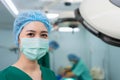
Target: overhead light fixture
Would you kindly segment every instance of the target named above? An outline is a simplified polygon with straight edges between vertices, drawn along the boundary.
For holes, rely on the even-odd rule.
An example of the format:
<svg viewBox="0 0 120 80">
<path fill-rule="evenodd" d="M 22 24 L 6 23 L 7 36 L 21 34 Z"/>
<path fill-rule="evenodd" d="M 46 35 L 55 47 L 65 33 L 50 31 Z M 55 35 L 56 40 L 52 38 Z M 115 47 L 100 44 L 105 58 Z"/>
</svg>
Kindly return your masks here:
<svg viewBox="0 0 120 80">
<path fill-rule="evenodd" d="M 81 30 L 78 28 L 72 28 L 74 32 L 79 32 Z"/>
<path fill-rule="evenodd" d="M 54 19 L 58 17 L 60 15 L 56 13 L 46 13 L 46 16 L 50 19 Z"/>
<path fill-rule="evenodd" d="M 69 2 L 73 3 L 82 2 L 84 0 L 65 0 L 65 2 Z"/>
<path fill-rule="evenodd" d="M 50 1 L 56 1 L 54 0 L 38 0 L 41 1 L 45 2 Z"/>
<path fill-rule="evenodd" d="M 64 80 L 74 80 L 76 79 L 70 78 L 64 78 Z"/>
<path fill-rule="evenodd" d="M 11 9 L 14 14 L 17 15 L 18 15 L 19 12 L 11 0 L 2 0 L 3 4 L 9 9 Z M 6 6 L 6 4 L 7 4 L 7 5 Z"/>
<path fill-rule="evenodd" d="M 61 27 L 57 30 L 60 32 L 79 32 L 81 30 L 79 28 L 75 28 L 65 27 Z"/>
</svg>

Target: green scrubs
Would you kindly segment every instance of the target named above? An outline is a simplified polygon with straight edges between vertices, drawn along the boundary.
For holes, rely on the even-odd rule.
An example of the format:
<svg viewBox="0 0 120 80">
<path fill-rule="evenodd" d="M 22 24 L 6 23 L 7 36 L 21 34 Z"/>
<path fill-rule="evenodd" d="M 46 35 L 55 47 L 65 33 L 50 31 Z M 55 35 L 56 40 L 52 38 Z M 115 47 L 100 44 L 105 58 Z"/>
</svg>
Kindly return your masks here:
<svg viewBox="0 0 120 80">
<path fill-rule="evenodd" d="M 32 80 L 32 78 L 24 72 L 21 70 L 13 66 L 9 66 L 9 67 L 0 72 L 0 80 Z M 42 72 L 42 80 L 56 80 L 55 74 L 50 70 L 47 68 L 40 66 L 40 68 Z"/>
<path fill-rule="evenodd" d="M 92 78 L 88 69 L 82 60 L 81 59 L 78 63 L 73 66 L 72 71 L 77 77 L 77 80 L 92 80 Z"/>
<path fill-rule="evenodd" d="M 48 68 L 50 68 L 49 55 L 48 51 L 45 56 L 44 56 L 38 60 L 38 64 Z"/>
</svg>

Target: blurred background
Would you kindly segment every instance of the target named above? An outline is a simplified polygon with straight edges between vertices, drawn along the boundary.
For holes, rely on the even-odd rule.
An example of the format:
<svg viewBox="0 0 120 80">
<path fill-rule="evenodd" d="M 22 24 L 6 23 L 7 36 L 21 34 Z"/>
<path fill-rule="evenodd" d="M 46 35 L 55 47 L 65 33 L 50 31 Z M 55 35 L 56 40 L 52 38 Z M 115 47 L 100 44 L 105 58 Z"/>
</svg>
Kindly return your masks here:
<svg viewBox="0 0 120 80">
<path fill-rule="evenodd" d="M 68 53 L 73 53 L 79 57 L 83 60 L 93 76 L 94 77 L 95 76 L 102 77 L 101 80 L 119 80 L 120 78 L 119 73 L 120 75 L 120 63 L 119 65 L 120 57 L 120 47 L 114 46 L 106 43 L 94 35 L 85 28 L 80 22 L 75 19 L 75 15 L 74 13 L 75 9 L 79 7 L 84 0 L 0 0 L 0 70 L 2 70 L 12 64 L 16 62 L 19 57 L 18 50 L 14 43 L 12 30 L 15 17 L 21 12 L 27 10 L 33 9 L 36 10 L 40 10 L 46 13 L 46 15 L 49 19 L 53 27 L 52 31 L 49 37 L 50 37 L 50 41 L 54 40 L 55 41 L 59 44 L 59 48 L 50 52 L 49 51 L 50 57 L 50 67 L 56 74 L 57 75 L 60 68 L 62 67 L 66 67 L 70 66 L 70 63 L 67 57 Z"/>
</svg>

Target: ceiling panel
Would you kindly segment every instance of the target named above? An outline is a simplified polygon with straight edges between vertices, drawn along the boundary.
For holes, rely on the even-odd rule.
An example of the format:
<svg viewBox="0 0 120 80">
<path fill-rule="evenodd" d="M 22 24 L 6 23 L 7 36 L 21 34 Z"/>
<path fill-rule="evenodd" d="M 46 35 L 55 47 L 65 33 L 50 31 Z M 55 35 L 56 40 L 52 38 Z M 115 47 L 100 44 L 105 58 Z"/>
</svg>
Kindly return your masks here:
<svg viewBox="0 0 120 80">
<path fill-rule="evenodd" d="M 12 0 L 16 7 L 19 11 L 29 9 L 35 9 L 51 12 L 63 12 L 64 11 L 65 12 L 70 11 L 74 11 L 74 9 L 78 8 L 80 4 L 80 1 L 76 0 L 73 0 L 73 1 L 70 6 L 65 6 L 65 2 L 69 2 L 69 0 Z"/>
<path fill-rule="evenodd" d="M 13 25 L 14 18 L 6 8 L 0 1 L 0 29 L 8 29 L 12 28 L 12 23 Z"/>
<path fill-rule="evenodd" d="M 39 9 L 39 10 L 43 10 L 43 9 L 50 8 L 50 6 L 53 6 L 56 5 L 56 2 L 60 2 L 60 0 L 12 0 L 18 10 L 26 10 L 26 9 Z M 26 3 L 27 3 L 27 4 Z M 55 4 L 54 3 L 55 3 Z M 53 5 L 54 4 L 54 5 Z"/>
</svg>

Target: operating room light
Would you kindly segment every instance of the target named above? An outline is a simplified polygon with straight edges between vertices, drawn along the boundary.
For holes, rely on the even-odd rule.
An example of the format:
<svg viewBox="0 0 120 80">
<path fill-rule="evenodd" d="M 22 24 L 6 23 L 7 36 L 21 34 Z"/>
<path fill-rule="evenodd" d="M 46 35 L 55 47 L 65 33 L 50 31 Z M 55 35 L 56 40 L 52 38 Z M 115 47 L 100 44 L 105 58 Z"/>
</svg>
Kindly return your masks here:
<svg viewBox="0 0 120 80">
<path fill-rule="evenodd" d="M 64 1 L 74 3 L 78 2 L 82 2 L 84 0 L 66 0 Z"/>
<path fill-rule="evenodd" d="M 16 15 L 18 15 L 19 12 L 11 0 L 5 0 L 5 1 L 10 8 L 14 13 Z"/>
<path fill-rule="evenodd" d="M 56 13 L 46 13 L 46 16 L 50 19 L 54 19 L 58 17 L 60 15 Z"/>
<path fill-rule="evenodd" d="M 76 32 L 79 32 L 81 30 L 78 28 L 73 28 L 65 27 L 61 27 L 57 30 L 60 32 L 74 32 L 72 31 Z"/>
<path fill-rule="evenodd" d="M 74 80 L 76 79 L 70 78 L 64 78 L 61 80 Z"/>
</svg>

